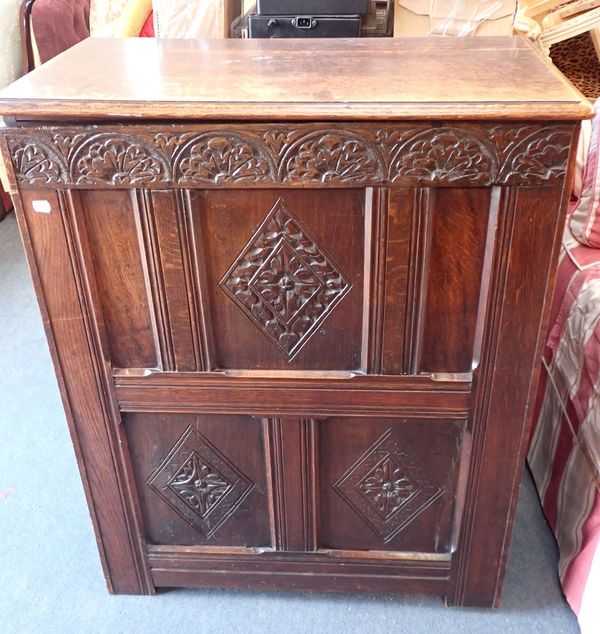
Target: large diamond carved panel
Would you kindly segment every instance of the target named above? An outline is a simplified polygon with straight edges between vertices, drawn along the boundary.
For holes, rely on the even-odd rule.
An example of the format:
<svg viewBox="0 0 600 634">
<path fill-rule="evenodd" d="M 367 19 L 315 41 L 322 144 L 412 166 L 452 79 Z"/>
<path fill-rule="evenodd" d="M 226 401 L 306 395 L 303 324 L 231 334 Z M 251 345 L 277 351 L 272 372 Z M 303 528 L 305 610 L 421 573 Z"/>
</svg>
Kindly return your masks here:
<svg viewBox="0 0 600 634">
<path fill-rule="evenodd" d="M 146 483 L 183 518 L 206 537 L 210 538 L 236 510 L 254 487 L 254 483 L 242 473 L 205 438 L 190 426 L 184 433 Z"/>
<path fill-rule="evenodd" d="M 279 199 L 229 270 L 220 281 L 220 286 L 271 341 L 287 354 L 290 362 L 351 287 L 338 267 Z"/>
<path fill-rule="evenodd" d="M 444 489 L 429 482 L 411 458 L 406 448 L 393 436 L 392 431 L 388 430 L 363 454 L 333 486 L 334 490 L 347 502 L 358 515 L 385 543 L 389 542 L 421 513 L 443 495 Z"/>
</svg>

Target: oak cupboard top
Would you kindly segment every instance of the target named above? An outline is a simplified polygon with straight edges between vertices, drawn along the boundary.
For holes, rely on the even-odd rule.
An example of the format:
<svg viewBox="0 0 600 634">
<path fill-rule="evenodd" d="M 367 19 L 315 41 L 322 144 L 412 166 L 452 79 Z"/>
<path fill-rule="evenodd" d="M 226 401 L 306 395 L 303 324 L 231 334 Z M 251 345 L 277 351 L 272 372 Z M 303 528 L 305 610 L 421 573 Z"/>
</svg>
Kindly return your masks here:
<svg viewBox="0 0 600 634">
<path fill-rule="evenodd" d="M 505 37 L 452 38 L 299 40 L 223 40 L 87 39 L 0 92 L 0 114 L 30 119 L 100 119 L 108 117 L 124 119 L 248 119 L 257 120 L 308 119 L 578 119 L 592 116 L 592 107 L 526 39 Z"/>
</svg>

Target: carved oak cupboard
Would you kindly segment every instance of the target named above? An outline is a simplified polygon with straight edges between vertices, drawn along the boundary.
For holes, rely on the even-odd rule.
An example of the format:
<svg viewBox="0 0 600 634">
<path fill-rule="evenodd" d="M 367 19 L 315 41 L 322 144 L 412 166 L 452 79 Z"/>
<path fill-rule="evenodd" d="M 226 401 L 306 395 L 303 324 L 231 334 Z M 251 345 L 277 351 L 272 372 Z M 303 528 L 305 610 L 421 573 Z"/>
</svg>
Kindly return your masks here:
<svg viewBox="0 0 600 634">
<path fill-rule="evenodd" d="M 579 122 L 592 109 L 526 41 L 496 38 L 377 41 L 116 41 L 88 40 L 0 92 L 0 112 L 12 120 L 1 136 L 2 148 L 110 591 L 118 593 L 149 593 L 166 586 L 199 586 L 430 593 L 444 596 L 448 603 L 489 606 L 498 604 L 527 437 L 529 417 Z"/>
</svg>

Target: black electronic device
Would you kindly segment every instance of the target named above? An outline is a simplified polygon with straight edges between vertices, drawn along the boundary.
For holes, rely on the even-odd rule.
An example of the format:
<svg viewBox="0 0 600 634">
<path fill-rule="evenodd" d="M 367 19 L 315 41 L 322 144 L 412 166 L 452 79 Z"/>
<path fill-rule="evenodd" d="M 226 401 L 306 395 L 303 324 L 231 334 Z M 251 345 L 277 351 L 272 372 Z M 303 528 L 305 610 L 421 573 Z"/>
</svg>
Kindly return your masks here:
<svg viewBox="0 0 600 634">
<path fill-rule="evenodd" d="M 357 15 L 268 15 L 249 14 L 248 19 L 248 33 L 250 38 L 326 38 L 359 37 L 361 30 L 361 17 Z"/>
<path fill-rule="evenodd" d="M 369 0 L 257 0 L 256 13 L 260 15 L 273 16 L 288 16 L 296 14 L 301 16 L 312 15 L 317 15 L 321 16 L 330 15 L 355 15 L 368 13 L 369 5 Z"/>
</svg>

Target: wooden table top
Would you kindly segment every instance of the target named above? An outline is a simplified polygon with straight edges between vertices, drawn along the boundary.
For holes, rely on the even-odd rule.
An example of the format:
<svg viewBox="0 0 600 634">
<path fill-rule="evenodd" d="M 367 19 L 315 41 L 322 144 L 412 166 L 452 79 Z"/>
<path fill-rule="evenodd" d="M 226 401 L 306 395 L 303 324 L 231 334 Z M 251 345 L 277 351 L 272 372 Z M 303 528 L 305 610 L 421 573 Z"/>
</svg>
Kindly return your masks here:
<svg viewBox="0 0 600 634">
<path fill-rule="evenodd" d="M 0 92 L 0 114 L 21 118 L 62 119 L 230 119 L 260 120 L 305 119 L 522 119 L 573 120 L 592 116 L 592 106 L 531 43 L 521 38 L 496 37 L 432 38 L 403 39 L 261 40 L 159 40 L 142 38 L 85 40 Z"/>
</svg>

